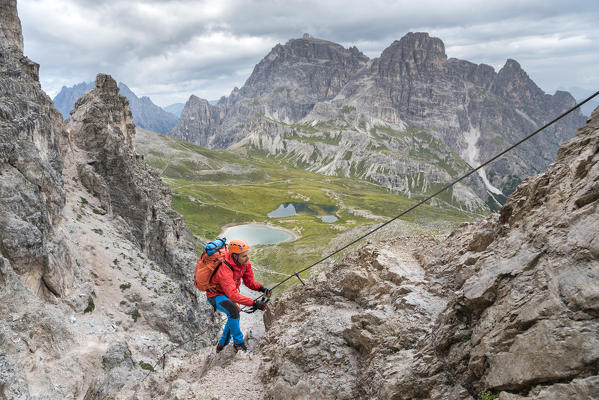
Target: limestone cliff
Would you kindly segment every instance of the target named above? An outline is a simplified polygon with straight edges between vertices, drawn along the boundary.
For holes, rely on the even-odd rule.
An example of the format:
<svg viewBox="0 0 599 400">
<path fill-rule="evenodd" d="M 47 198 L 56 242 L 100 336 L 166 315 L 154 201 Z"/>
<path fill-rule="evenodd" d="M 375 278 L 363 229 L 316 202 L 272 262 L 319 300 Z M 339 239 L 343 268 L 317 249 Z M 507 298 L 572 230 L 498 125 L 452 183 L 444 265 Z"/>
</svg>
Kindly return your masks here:
<svg viewBox="0 0 599 400">
<path fill-rule="evenodd" d="M 39 66 L 24 56 L 20 22 L 14 0 L 2 0 L 0 4 L 0 227 L 0 363 L 0 397 L 5 398 L 25 398 L 28 394 L 26 379 L 19 351 L 25 350 L 29 321 L 22 321 L 22 315 L 36 317 L 36 327 L 44 327 L 49 334 L 60 324 L 54 316 L 41 313 L 39 298 L 53 301 L 57 297 L 67 296 L 77 269 L 65 242 L 64 236 L 53 227 L 61 220 L 65 199 L 62 174 L 63 166 L 60 143 L 65 134 L 61 118 L 41 89 L 38 80 Z M 66 343 L 71 339 L 66 334 L 62 340 Z"/>
<path fill-rule="evenodd" d="M 20 25 L 14 1 L 2 1 L 0 51 L 2 70 L 0 77 L 0 182 L 0 235 L 0 255 L 7 258 L 32 291 L 53 292 L 60 295 L 64 288 L 56 279 L 55 269 L 72 270 L 72 264 L 60 238 L 53 227 L 62 219 L 62 209 L 65 204 L 65 194 L 62 175 L 63 163 L 60 142 L 66 136 L 60 115 L 53 107 L 51 101 L 40 88 L 38 77 L 39 66 L 24 56 Z M 49 253 L 52 241 L 59 247 Z M 60 260 L 52 256 L 59 254 L 66 260 Z"/>
<path fill-rule="evenodd" d="M 99 74 L 96 80 L 96 86 L 77 101 L 71 117 L 68 121 L 68 129 L 78 148 L 86 151 L 88 158 L 87 163 L 78 165 L 79 176 L 83 185 L 100 200 L 105 211 L 113 213 L 123 218 L 131 228 L 132 236 L 142 251 L 146 252 L 150 258 L 160 264 L 165 272 L 182 279 L 188 279 L 186 267 L 194 263 L 195 256 L 192 243 L 193 237 L 183 220 L 171 207 L 171 196 L 170 191 L 157 174 L 143 161 L 143 157 L 135 153 L 135 127 L 126 97 L 120 95 L 115 81 L 109 75 Z"/>
<path fill-rule="evenodd" d="M 0 0 L 0 394 L 0 399 L 45 399 L 68 398 L 103 399 L 115 395 L 127 382 L 139 379 L 144 373 L 140 361 L 151 362 L 158 351 L 198 335 L 190 345 L 206 344 L 216 328 L 209 305 L 199 299 L 190 279 L 195 261 L 193 239 L 180 217 L 171 209 L 169 190 L 135 152 L 135 130 L 127 100 L 119 95 L 115 82 L 108 76 L 99 74 L 96 88 L 81 100 L 67 130 L 48 96 L 41 90 L 38 78 L 38 65 L 23 56 L 21 30 L 15 0 Z"/>
<path fill-rule="evenodd" d="M 368 58 L 355 48 L 346 49 L 337 44 L 305 35 L 300 39 L 294 39 L 283 45 L 276 45 L 256 67 L 244 86 L 240 89 L 235 88 L 229 97 L 223 97 L 214 107 L 205 100 L 191 96 L 184 109 L 179 124 L 170 132 L 171 136 L 210 148 L 224 148 L 243 139 L 247 134 L 245 127 L 249 122 L 256 119 L 256 114 L 269 116 L 279 121 L 290 122 L 299 121 L 309 113 L 317 102 L 333 99 L 348 81 L 352 75 L 367 64 Z"/>
<path fill-rule="evenodd" d="M 595 110 L 587 124 L 560 148 L 556 161 L 541 175 L 528 178 L 518 186 L 501 211 L 482 221 L 464 225 L 447 236 L 439 238 L 399 238 L 394 241 L 366 246 L 279 300 L 273 310 L 272 326 L 261 343 L 265 362 L 261 374 L 270 398 L 403 399 L 474 399 L 494 395 L 503 400 L 530 399 L 589 399 L 599 397 L 599 379 L 597 372 L 599 355 L 599 110 Z"/>
</svg>

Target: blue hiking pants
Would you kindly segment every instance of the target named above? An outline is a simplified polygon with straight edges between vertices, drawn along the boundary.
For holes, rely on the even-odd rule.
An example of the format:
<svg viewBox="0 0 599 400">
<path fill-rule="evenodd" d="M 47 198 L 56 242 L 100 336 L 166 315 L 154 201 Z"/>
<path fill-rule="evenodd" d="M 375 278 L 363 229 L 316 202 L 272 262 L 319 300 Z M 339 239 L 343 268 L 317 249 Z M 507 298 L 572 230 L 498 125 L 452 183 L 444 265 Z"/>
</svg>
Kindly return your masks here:
<svg viewBox="0 0 599 400">
<path fill-rule="evenodd" d="M 227 322 L 224 327 L 222 335 L 218 342 L 220 345 L 225 346 L 229 344 L 231 336 L 235 344 L 240 344 L 244 343 L 244 338 L 240 328 L 240 315 L 239 310 L 235 304 L 224 295 L 219 295 L 214 297 L 208 298 L 208 301 L 215 309 L 220 311 L 227 315 Z"/>
</svg>

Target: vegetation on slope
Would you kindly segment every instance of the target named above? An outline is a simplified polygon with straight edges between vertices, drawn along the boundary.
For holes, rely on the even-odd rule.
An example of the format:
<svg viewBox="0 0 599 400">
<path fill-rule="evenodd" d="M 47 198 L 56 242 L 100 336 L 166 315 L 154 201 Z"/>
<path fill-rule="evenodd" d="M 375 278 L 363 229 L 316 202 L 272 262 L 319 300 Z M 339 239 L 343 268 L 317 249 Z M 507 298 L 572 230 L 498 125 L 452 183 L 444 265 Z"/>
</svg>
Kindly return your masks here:
<svg viewBox="0 0 599 400">
<path fill-rule="evenodd" d="M 173 208 L 182 214 L 193 233 L 203 241 L 210 240 L 222 233 L 225 226 L 253 222 L 264 223 L 291 230 L 298 236 L 298 240 L 273 245 L 255 246 L 252 256 L 258 278 L 268 284 L 281 280 L 284 276 L 309 265 L 328 253 L 351 241 L 355 236 L 379 224 L 385 219 L 394 216 L 416 202 L 372 183 L 356 179 L 322 175 L 292 166 L 288 160 L 278 157 L 271 157 L 256 151 L 239 150 L 239 152 L 209 150 L 167 137 L 139 130 L 137 148 L 149 164 L 158 170 L 173 192 Z M 386 234 L 393 237 L 402 234 L 435 233 L 446 230 L 475 216 L 453 208 L 438 208 L 426 205 L 405 216 L 404 220 L 391 225 Z M 316 215 L 304 213 L 284 218 L 269 218 L 267 214 L 288 201 L 322 206 Z M 322 207 L 335 208 L 338 221 L 326 224 L 318 217 L 323 215 Z M 297 284 L 296 279 L 289 284 Z"/>
</svg>

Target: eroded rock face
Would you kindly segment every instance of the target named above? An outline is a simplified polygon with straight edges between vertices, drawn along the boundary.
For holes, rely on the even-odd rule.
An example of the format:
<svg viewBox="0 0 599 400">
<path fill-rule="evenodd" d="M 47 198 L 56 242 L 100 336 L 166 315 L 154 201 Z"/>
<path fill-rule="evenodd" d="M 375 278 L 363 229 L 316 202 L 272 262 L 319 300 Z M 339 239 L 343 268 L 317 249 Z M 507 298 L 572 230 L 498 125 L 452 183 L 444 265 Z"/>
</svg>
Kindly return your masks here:
<svg viewBox="0 0 599 400">
<path fill-rule="evenodd" d="M 107 210 L 123 218 L 131 228 L 133 236 L 141 248 L 152 259 L 164 267 L 165 272 L 181 278 L 187 278 L 187 270 L 181 270 L 181 266 L 192 265 L 195 258 L 192 244 L 193 236 L 185 225 L 183 220 L 171 207 L 171 196 L 170 191 L 157 174 L 146 165 L 142 156 L 135 154 L 135 128 L 126 98 L 119 95 L 119 89 L 115 81 L 108 75 L 98 74 L 95 88 L 78 100 L 68 123 L 68 128 L 77 146 L 86 151 L 89 158 L 86 164 L 79 164 L 79 172 L 82 183 L 93 193 L 99 197 Z"/>
<path fill-rule="evenodd" d="M 410 240 L 400 239 L 381 245 L 369 245 L 349 256 L 341 263 L 313 278 L 307 286 L 281 297 L 271 311 L 275 319 L 261 345 L 267 363 L 263 368 L 262 378 L 269 390 L 269 396 L 274 399 L 297 398 L 334 398 L 343 399 L 391 397 L 389 380 L 398 375 L 405 375 L 406 379 L 414 379 L 406 368 L 416 356 L 423 337 L 432 327 L 432 323 L 446 305 L 450 291 L 435 284 L 410 253 L 410 247 L 428 239 L 415 238 Z"/>
<path fill-rule="evenodd" d="M 21 31 L 15 0 L 0 0 L 0 364 L 0 399 L 114 398 L 126 383 L 135 382 L 145 372 L 139 367 L 141 359 L 151 364 L 165 348 L 193 338 L 189 346 L 203 346 L 210 341 L 217 328 L 211 310 L 191 283 L 195 255 L 189 233 L 180 217 L 170 207 L 170 192 L 135 152 L 135 128 L 125 99 L 119 96 L 115 82 L 107 75 L 99 75 L 96 89 L 81 105 L 76 127 L 82 130 L 67 132 L 60 116 L 40 87 L 37 74 L 38 66 L 23 56 Z"/>
<path fill-rule="evenodd" d="M 310 284 L 282 297 L 273 310 L 274 321 L 261 346 L 270 364 L 261 374 L 272 399 L 296 393 L 322 393 L 324 398 L 474 399 L 482 392 L 500 393 L 500 399 L 586 399 L 596 397 L 599 354 L 599 255 L 597 241 L 599 234 L 599 111 L 595 111 L 586 125 L 568 142 L 560 148 L 557 160 L 541 175 L 526 179 L 516 190 L 499 213 L 483 221 L 464 225 L 446 237 L 438 239 L 404 240 L 367 247 L 350 256 L 331 270 L 316 277 Z M 399 254 L 413 255 L 419 262 L 402 259 Z M 349 383 L 342 388 L 340 375 Z"/>
<path fill-rule="evenodd" d="M 52 226 L 60 220 L 65 198 L 62 171 L 63 165 L 60 142 L 66 135 L 61 119 L 47 95 L 41 90 L 38 80 L 38 65 L 22 55 L 23 46 L 20 23 L 16 11 L 16 2 L 4 0 L 0 5 L 2 13 L 0 27 L 0 62 L 2 73 L 0 77 L 0 226 L 0 254 L 7 258 L 11 264 L 32 290 L 49 295 L 63 296 L 68 288 L 63 285 L 45 285 L 44 280 L 49 279 L 48 272 L 60 269 L 66 274 L 72 274 L 73 265 L 67 262 L 56 266 L 48 248 L 56 234 Z M 58 240 L 55 245 L 57 252 L 66 252 Z"/>
</svg>

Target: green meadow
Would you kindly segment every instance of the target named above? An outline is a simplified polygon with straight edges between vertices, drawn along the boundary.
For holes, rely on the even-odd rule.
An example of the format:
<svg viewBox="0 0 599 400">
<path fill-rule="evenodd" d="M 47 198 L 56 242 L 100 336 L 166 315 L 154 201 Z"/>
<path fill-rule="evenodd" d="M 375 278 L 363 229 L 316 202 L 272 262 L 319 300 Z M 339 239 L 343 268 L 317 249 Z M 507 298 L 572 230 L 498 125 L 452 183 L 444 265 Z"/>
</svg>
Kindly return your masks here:
<svg viewBox="0 0 599 400">
<path fill-rule="evenodd" d="M 268 156 L 262 153 L 244 149 L 233 151 L 218 151 L 206 149 L 138 128 L 137 151 L 145 157 L 146 162 L 158 171 L 173 193 L 172 205 L 176 211 L 183 215 L 188 226 L 201 243 L 211 240 L 221 234 L 226 226 L 255 222 L 292 230 L 298 238 L 294 241 L 270 245 L 254 246 L 251 255 L 257 278 L 267 284 L 274 284 L 295 271 L 302 269 L 388 219 L 418 202 L 366 181 L 319 174 L 292 166 L 285 158 Z M 453 207 L 440 208 L 424 205 L 385 227 L 384 232 L 375 236 L 375 240 L 414 234 L 436 234 L 445 232 L 462 222 L 481 217 Z M 289 202 L 322 206 L 326 209 L 335 208 L 336 223 L 325 223 L 319 217 L 325 213 L 321 208 L 314 207 L 315 212 L 280 218 L 269 218 L 268 213 Z M 295 277 L 285 287 L 297 284 Z M 301 278 L 310 276 L 307 271 Z"/>
</svg>

